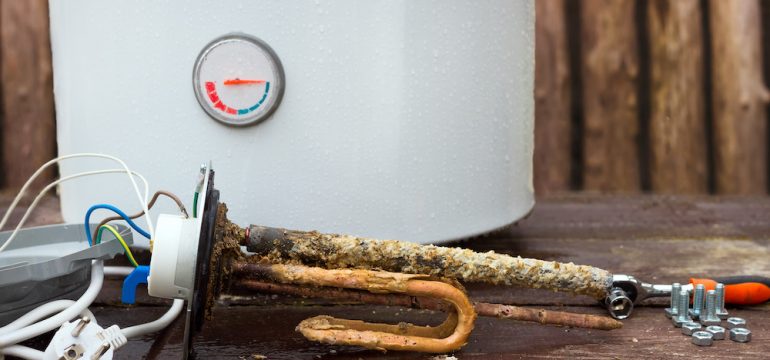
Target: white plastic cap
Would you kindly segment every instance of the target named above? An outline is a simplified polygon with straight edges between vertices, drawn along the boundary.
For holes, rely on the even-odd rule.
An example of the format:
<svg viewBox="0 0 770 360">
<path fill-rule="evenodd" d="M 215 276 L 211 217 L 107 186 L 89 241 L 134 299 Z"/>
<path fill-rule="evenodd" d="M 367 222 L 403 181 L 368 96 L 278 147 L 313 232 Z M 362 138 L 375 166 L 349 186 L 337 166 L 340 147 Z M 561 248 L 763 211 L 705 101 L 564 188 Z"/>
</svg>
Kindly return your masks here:
<svg viewBox="0 0 770 360">
<path fill-rule="evenodd" d="M 162 298 L 191 300 L 193 291 L 195 268 L 199 237 L 198 219 L 191 218 L 187 219 L 182 216 L 165 214 L 160 214 L 156 226 L 153 252 L 150 263 L 150 272 L 148 278 L 148 291 L 149 295 Z"/>
</svg>

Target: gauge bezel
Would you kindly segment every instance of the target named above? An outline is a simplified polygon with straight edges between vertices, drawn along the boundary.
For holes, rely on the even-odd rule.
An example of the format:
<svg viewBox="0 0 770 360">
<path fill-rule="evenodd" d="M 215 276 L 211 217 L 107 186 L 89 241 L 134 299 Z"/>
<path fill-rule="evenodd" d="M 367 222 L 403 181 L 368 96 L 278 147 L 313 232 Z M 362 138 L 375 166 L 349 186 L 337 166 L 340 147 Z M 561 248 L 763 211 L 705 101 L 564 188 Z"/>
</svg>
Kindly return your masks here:
<svg viewBox="0 0 770 360">
<path fill-rule="evenodd" d="M 279 107 L 283 97 L 285 89 L 285 75 L 283 66 L 280 59 L 274 50 L 264 41 L 252 35 L 241 33 L 229 33 L 213 40 L 206 45 L 201 51 L 195 61 L 192 79 L 195 96 L 202 109 L 213 119 L 225 125 L 236 127 L 245 127 L 255 125 L 268 119 Z M 207 94 L 203 93 L 200 82 L 200 72 L 203 61 L 210 52 L 217 47 L 225 43 L 235 41 L 245 41 L 260 48 L 270 57 L 275 68 L 276 78 L 271 86 L 274 89 L 275 93 L 265 105 L 268 110 L 251 115 L 245 117 L 237 121 L 229 118 L 215 109 L 208 103 Z"/>
</svg>

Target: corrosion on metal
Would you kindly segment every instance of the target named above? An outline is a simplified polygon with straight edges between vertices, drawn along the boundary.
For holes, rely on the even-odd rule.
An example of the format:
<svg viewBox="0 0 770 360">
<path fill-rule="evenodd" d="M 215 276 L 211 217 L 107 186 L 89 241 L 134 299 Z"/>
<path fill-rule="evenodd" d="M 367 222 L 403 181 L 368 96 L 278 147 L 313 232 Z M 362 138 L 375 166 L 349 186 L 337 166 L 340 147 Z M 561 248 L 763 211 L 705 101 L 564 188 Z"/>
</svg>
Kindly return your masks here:
<svg viewBox="0 0 770 360">
<path fill-rule="evenodd" d="M 450 306 L 444 302 L 433 298 L 412 296 L 399 294 L 379 294 L 347 289 L 323 287 L 312 287 L 287 284 L 282 284 L 259 280 L 243 279 L 234 283 L 233 287 L 262 293 L 287 295 L 300 297 L 329 299 L 337 303 L 349 303 L 394 306 L 441 311 L 450 311 Z M 575 327 L 602 330 L 611 330 L 621 328 L 623 323 L 606 316 L 602 316 L 499 304 L 479 302 L 474 302 L 474 308 L 478 316 L 493 317 L 518 321 L 536 322 L 541 324 L 549 325 Z"/>
<path fill-rule="evenodd" d="M 296 263 L 327 268 L 364 268 L 415 274 L 423 274 L 469 282 L 481 282 L 499 285 L 514 285 L 533 288 L 540 288 L 586 295 L 599 299 L 604 298 L 611 283 L 611 274 L 605 270 L 589 266 L 509 256 L 493 252 L 479 253 L 467 249 L 422 245 L 396 240 L 378 240 L 346 235 L 326 234 L 313 231 L 307 232 L 251 225 L 244 234 L 243 243 L 249 251 L 266 258 L 273 263 Z"/>
<path fill-rule="evenodd" d="M 339 319 L 327 316 L 319 316 L 302 321 L 296 328 L 308 339 L 328 344 L 361 346 L 366 348 L 380 350 L 399 350 L 440 353 L 456 350 L 464 345 L 473 328 L 476 315 L 473 306 L 464 291 L 449 283 L 435 279 L 425 275 L 396 273 L 358 269 L 341 269 L 331 270 L 300 265 L 235 262 L 231 265 L 233 277 L 239 279 L 266 279 L 285 284 L 320 286 L 362 290 L 377 294 L 395 293 L 411 296 L 436 298 L 452 305 L 446 321 L 437 327 L 426 327 L 403 323 L 395 325 L 372 323 L 355 320 Z"/>
</svg>

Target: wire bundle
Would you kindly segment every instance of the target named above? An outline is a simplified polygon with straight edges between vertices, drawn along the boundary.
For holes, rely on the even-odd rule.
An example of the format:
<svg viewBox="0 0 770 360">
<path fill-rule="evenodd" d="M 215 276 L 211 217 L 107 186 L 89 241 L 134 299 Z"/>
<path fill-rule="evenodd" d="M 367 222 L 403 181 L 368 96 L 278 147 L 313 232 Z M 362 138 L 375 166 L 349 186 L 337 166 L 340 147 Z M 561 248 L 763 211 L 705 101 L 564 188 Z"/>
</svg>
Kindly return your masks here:
<svg viewBox="0 0 770 360">
<path fill-rule="evenodd" d="M 86 236 L 89 246 L 101 243 L 104 230 L 109 231 L 121 244 L 131 264 L 136 267 L 138 265 L 128 245 L 116 228 L 106 223 L 113 220 L 123 219 L 135 230 L 152 241 L 154 234 L 154 226 L 148 212 L 159 195 L 166 195 L 175 201 L 183 214 L 188 216 L 181 201 L 171 193 L 160 191 L 156 192 L 151 201 L 148 201 L 149 186 L 146 179 L 140 174 L 133 171 L 119 158 L 105 154 L 91 153 L 82 153 L 58 157 L 42 165 L 25 183 L 0 221 L 0 230 L 6 225 L 13 211 L 34 181 L 45 169 L 64 160 L 76 158 L 101 158 L 111 160 L 120 164 L 121 168 L 83 172 L 63 177 L 48 184 L 38 193 L 7 240 L 0 248 L 0 252 L 6 249 L 15 238 L 33 210 L 46 193 L 62 182 L 82 177 L 111 173 L 126 173 L 142 208 L 142 212 L 130 217 L 118 208 L 108 204 L 98 204 L 93 206 L 86 212 L 85 219 Z M 109 268 L 105 269 L 101 260 L 95 260 L 92 264 L 91 283 L 85 293 L 77 301 L 67 300 L 57 300 L 42 305 L 9 324 L 0 328 L 0 354 L 16 356 L 31 359 L 41 359 L 44 352 L 16 344 L 57 328 L 74 317 L 85 314 L 93 318 L 88 309 L 101 289 L 105 272 L 113 274 L 126 272 L 121 268 Z M 181 312 L 183 300 L 176 299 L 170 309 L 160 318 L 152 322 L 123 329 L 124 335 L 129 338 L 160 330 L 167 326 Z M 96 228 L 94 236 L 91 235 L 90 222 L 90 215 L 97 209 L 105 209 L 115 212 L 120 217 L 104 219 Z M 146 214 L 147 232 L 135 224 L 132 220 Z M 144 184 L 144 194 L 140 193 L 135 177 Z"/>
</svg>

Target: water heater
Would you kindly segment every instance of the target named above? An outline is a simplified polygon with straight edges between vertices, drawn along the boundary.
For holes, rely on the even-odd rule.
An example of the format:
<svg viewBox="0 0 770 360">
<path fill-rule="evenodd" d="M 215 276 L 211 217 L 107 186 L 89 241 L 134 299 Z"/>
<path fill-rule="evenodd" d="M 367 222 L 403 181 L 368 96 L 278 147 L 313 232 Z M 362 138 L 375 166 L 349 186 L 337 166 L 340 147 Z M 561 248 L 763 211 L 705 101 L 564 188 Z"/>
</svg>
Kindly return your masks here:
<svg viewBox="0 0 770 360">
<path fill-rule="evenodd" d="M 165 189 L 192 198 L 198 165 L 211 159 L 229 218 L 243 225 L 247 223 L 431 243 L 469 237 L 511 224 L 526 215 L 533 205 L 532 166 L 533 140 L 534 0 L 367 0 L 303 1 L 259 0 L 166 2 L 146 0 L 126 2 L 50 0 L 50 13 L 59 154 L 101 152 L 118 156 L 149 179 L 151 189 Z M 86 209 L 94 203 L 110 202 L 131 212 L 139 209 L 124 177 L 97 177 L 63 184 L 60 189 L 62 212 L 67 222 L 80 222 Z M 64 162 L 59 169 L 62 176 L 104 165 Z"/>
</svg>

